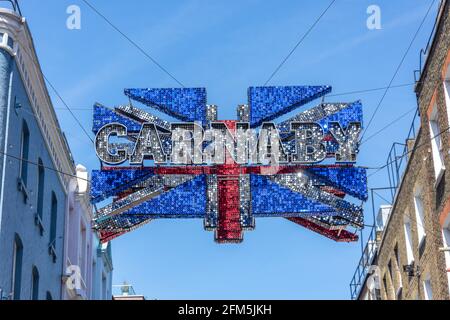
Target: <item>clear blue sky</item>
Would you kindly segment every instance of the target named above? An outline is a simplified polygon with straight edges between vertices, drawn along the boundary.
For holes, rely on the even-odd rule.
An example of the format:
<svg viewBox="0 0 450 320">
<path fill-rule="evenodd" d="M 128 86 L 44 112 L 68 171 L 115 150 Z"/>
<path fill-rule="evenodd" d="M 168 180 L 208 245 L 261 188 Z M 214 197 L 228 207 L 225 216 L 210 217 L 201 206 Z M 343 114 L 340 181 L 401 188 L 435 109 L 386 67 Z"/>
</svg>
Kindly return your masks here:
<svg viewBox="0 0 450 320">
<path fill-rule="evenodd" d="M 171 220 L 157 221 L 113 241 L 114 283 L 119 284 L 125 280 L 134 285 L 136 291 L 152 299 L 272 298 L 277 299 L 349 299 L 348 285 L 360 256 L 360 244 L 338 244 L 283 219 L 259 219 L 255 231 L 245 233 L 245 239 L 242 245 L 217 245 L 213 240 L 213 234 L 203 230 L 202 220 Z M 187 86 L 207 87 L 208 102 L 219 105 L 219 118 L 234 119 L 237 104 L 246 103 L 246 88 L 253 85 L 262 85 L 274 69 L 329 2 L 328 0 L 306 1 L 245 0 L 237 1 L 144 1 L 134 0 L 122 1 L 90 0 L 112 21 L 153 56 Z M 171 87 L 177 85 L 79 0 L 47 0 L 43 1 L 22 1 L 22 10 L 31 27 L 43 71 L 86 127 L 91 129 L 92 113 L 89 109 L 95 101 L 110 106 L 127 102 L 122 88 L 135 87 Z M 275 85 L 332 85 L 334 93 L 386 86 L 432 0 L 338 0 L 333 7 L 271 82 Z M 392 141 L 404 141 L 413 113 L 361 147 L 359 165 L 378 166 L 384 163 Z M 91 169 L 97 169 L 99 165 L 92 145 L 51 91 L 57 113 L 76 160 Z M 415 96 L 411 87 L 390 90 L 370 130 L 369 135 L 416 105 Z M 434 8 L 397 77 L 394 84 L 413 83 L 413 70 L 418 68 L 420 48 L 426 44 L 436 13 Z M 335 103 L 362 99 L 367 122 L 383 92 L 379 91 L 327 99 Z M 366 28 L 366 7 L 375 3 L 381 7 L 383 29 L 371 31 Z M 71 4 L 80 5 L 82 15 L 82 30 L 66 29 L 66 8 Z M 383 172 L 370 179 L 370 186 L 384 186 L 388 183 Z M 367 205 L 366 215 L 368 223 L 372 223 L 371 211 Z"/>
</svg>

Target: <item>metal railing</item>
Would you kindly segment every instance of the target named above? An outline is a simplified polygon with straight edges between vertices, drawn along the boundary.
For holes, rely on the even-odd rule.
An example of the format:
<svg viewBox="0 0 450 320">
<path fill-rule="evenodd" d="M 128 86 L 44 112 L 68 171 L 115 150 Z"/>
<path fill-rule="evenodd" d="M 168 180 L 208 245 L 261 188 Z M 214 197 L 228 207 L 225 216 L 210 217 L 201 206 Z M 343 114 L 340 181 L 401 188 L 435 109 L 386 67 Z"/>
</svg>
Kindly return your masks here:
<svg viewBox="0 0 450 320">
<path fill-rule="evenodd" d="M 376 211 L 375 198 L 377 196 L 387 204 L 394 205 L 406 168 L 411 150 L 409 148 L 415 143 L 415 139 L 420 129 L 420 123 L 419 110 L 417 109 L 411 124 L 405 143 L 393 143 L 386 160 L 386 167 L 389 183 L 389 187 L 375 188 L 370 189 L 370 196 L 372 204 L 372 209 L 373 223 L 365 246 L 362 245 L 362 253 L 354 274 L 350 283 L 350 287 L 351 299 L 357 299 L 366 280 L 369 271 L 377 256 L 378 245 L 377 230 L 375 223 L 375 215 Z M 389 194 L 385 197 L 380 196 L 377 192 L 383 190 Z M 361 231 L 361 243 L 364 244 Z"/>
<path fill-rule="evenodd" d="M 414 141 L 420 129 L 420 124 L 419 109 L 417 108 L 408 133 L 405 143 L 394 142 L 391 148 L 386 161 L 386 167 L 388 176 L 389 186 L 391 189 L 391 203 L 395 202 L 394 201 L 403 177 L 409 158 L 411 152 L 410 147 L 415 143 Z"/>
<path fill-rule="evenodd" d="M 445 5 L 448 0 L 440 0 L 439 8 L 438 10 L 438 14 L 427 42 L 426 46 L 420 50 L 419 57 L 419 68 L 418 70 L 414 70 L 414 77 L 416 82 L 418 82 L 422 76 L 422 72 L 427 60 L 430 49 L 432 45 L 435 34 L 436 34 L 438 22 L 439 20 L 439 16 L 442 12 Z"/>
<path fill-rule="evenodd" d="M 375 224 L 376 218 L 376 214 L 375 214 L 377 207 L 375 200 L 377 196 L 382 202 L 389 202 L 389 200 L 379 194 L 380 191 L 391 193 L 391 187 L 385 187 L 383 188 L 374 188 L 370 189 L 370 195 L 372 211 L 373 224 L 371 227 L 367 242 L 363 248 L 362 246 L 362 254 L 350 283 L 350 291 L 352 300 L 357 299 L 366 280 L 367 276 L 377 257 L 378 242 L 377 233 L 378 230 Z M 361 243 L 363 243 L 362 233 L 361 231 Z M 391 204 L 392 202 L 388 203 Z"/>
<path fill-rule="evenodd" d="M 375 259 L 377 254 L 376 237 L 376 228 L 372 227 L 367 243 L 364 249 L 361 257 L 350 284 L 351 299 L 353 300 L 357 299 L 368 274 L 370 267 Z"/>
<path fill-rule="evenodd" d="M 136 295 L 136 293 L 132 285 L 125 283 L 124 284 L 118 285 L 112 285 L 113 296 L 131 296 Z"/>
</svg>

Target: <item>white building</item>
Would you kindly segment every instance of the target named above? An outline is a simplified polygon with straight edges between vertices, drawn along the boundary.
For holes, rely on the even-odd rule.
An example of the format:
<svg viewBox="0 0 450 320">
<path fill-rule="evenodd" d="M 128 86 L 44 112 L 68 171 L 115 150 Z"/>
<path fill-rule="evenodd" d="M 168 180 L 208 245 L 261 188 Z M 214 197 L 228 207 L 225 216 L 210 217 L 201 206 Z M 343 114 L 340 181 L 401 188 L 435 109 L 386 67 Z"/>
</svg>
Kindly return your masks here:
<svg viewBox="0 0 450 320">
<path fill-rule="evenodd" d="M 64 258 L 65 278 L 63 299 L 84 299 L 107 300 L 111 299 L 112 271 L 112 264 L 111 247 L 110 243 L 100 243 L 98 236 L 92 229 L 91 221 L 92 219 L 92 207 L 89 201 L 89 192 L 88 173 L 85 167 L 77 164 L 76 171 L 77 178 L 73 178 L 70 183 L 68 204 L 65 229 L 65 253 Z"/>
</svg>

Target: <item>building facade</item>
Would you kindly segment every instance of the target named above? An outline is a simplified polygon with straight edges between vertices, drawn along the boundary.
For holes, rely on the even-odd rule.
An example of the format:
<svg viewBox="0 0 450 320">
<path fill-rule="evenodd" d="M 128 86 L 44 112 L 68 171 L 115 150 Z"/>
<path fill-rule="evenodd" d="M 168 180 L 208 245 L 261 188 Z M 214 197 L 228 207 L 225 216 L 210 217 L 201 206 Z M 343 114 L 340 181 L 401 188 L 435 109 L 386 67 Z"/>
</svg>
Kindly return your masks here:
<svg viewBox="0 0 450 320">
<path fill-rule="evenodd" d="M 91 229 L 92 208 L 88 198 L 88 177 L 86 169 L 81 166 L 76 167 L 66 140 L 58 122 L 35 51 L 32 37 L 25 18 L 21 15 L 17 1 L 1 1 L 0 5 L 10 3 L 12 7 L 0 8 L 0 299 L 68 299 L 111 298 L 111 288 L 100 289 L 110 295 L 96 293 L 95 285 L 101 280 L 96 279 L 97 263 L 108 280 L 105 284 L 111 286 L 110 279 L 112 270 L 111 251 L 108 245 L 100 245 Z M 76 286 L 75 291 L 68 290 L 68 280 L 75 277 L 82 287 Z"/>
<path fill-rule="evenodd" d="M 427 56 L 415 89 L 418 101 L 418 112 L 420 116 L 420 126 L 416 134 L 405 142 L 406 165 L 405 170 L 395 189 L 395 195 L 391 205 L 380 208 L 377 221 L 377 230 L 367 244 L 358 268 L 359 280 L 353 279 L 351 286 L 353 299 L 376 299 L 389 300 L 412 299 L 430 300 L 434 299 L 445 300 L 450 298 L 450 141 L 450 16 L 449 0 L 441 3 L 433 35 L 426 51 Z"/>
<path fill-rule="evenodd" d="M 88 173 L 86 168 L 77 164 L 76 171 L 76 177 L 72 178 L 69 187 L 68 208 L 65 227 L 65 247 L 64 266 L 66 281 L 64 282 L 63 299 L 68 300 L 83 300 L 87 299 L 100 300 L 110 300 L 112 296 L 111 288 L 112 284 L 112 264 L 111 245 L 109 242 L 105 243 L 100 243 L 97 233 L 92 232 L 92 206 L 89 200 L 89 194 Z"/>
</svg>

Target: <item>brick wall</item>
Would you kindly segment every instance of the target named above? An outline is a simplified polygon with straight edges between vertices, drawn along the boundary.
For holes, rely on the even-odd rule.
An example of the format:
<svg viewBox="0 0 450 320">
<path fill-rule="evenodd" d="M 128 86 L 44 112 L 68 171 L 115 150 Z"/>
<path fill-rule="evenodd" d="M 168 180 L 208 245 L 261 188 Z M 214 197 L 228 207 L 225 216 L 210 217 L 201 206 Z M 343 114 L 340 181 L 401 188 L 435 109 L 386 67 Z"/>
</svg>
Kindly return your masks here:
<svg viewBox="0 0 450 320">
<path fill-rule="evenodd" d="M 392 209 L 390 221 L 385 229 L 379 249 L 378 262 L 380 273 L 381 295 L 382 299 L 424 299 L 426 295 L 424 281 L 430 280 L 433 299 L 449 299 L 449 287 L 444 255 L 439 249 L 443 246 L 440 217 L 448 212 L 450 193 L 450 130 L 441 135 L 443 147 L 444 164 L 447 169 L 440 180 L 436 181 L 434 168 L 429 121 L 433 106 L 437 105 L 438 115 L 439 132 L 444 131 L 450 126 L 445 98 L 444 80 L 450 60 L 450 33 L 449 0 L 443 10 L 430 53 L 419 83 L 416 88 L 420 108 L 421 124 L 396 200 Z M 415 264 L 419 269 L 412 277 L 403 271 L 403 266 L 408 264 L 406 248 L 407 247 L 404 226 L 405 220 L 410 220 L 412 245 Z M 418 225 L 414 197 L 418 189 L 421 189 L 424 218 L 425 240 L 419 244 Z"/>
</svg>

